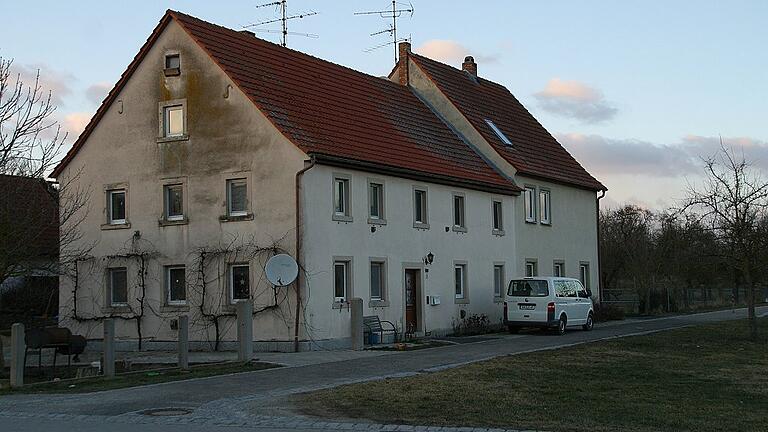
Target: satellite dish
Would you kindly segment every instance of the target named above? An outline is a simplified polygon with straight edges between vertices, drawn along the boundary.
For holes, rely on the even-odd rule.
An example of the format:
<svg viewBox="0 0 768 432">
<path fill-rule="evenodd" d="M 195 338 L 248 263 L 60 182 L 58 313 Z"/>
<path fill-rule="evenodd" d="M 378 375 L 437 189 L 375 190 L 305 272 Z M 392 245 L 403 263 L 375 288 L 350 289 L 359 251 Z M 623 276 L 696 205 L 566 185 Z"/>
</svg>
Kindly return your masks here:
<svg viewBox="0 0 768 432">
<path fill-rule="evenodd" d="M 265 267 L 265 273 L 268 280 L 275 286 L 286 286 L 295 281 L 298 275 L 298 265 L 294 258 L 286 254 L 277 254 L 269 259 Z"/>
</svg>

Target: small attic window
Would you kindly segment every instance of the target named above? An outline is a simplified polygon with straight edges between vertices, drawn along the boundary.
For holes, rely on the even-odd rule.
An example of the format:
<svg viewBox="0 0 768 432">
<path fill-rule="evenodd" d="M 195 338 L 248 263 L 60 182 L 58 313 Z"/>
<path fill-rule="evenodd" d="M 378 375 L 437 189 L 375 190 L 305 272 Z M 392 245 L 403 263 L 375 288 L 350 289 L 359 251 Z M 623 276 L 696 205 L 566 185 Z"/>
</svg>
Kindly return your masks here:
<svg viewBox="0 0 768 432">
<path fill-rule="evenodd" d="M 488 125 L 503 143 L 509 146 L 510 146 L 514 145 L 512 143 L 502 131 L 497 127 L 493 121 L 489 119 L 485 119 L 485 121 Z"/>
<path fill-rule="evenodd" d="M 166 76 L 176 76 L 180 74 L 180 55 L 177 53 L 170 54 L 166 54 L 165 59 L 165 65 L 164 72 Z"/>
</svg>

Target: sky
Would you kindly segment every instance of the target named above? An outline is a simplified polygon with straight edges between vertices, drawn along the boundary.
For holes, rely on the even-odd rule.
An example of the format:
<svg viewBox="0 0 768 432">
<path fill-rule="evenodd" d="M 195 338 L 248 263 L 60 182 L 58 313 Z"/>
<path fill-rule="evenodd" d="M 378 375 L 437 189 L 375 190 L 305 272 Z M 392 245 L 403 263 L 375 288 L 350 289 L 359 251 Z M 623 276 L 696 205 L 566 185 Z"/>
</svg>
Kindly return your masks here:
<svg viewBox="0 0 768 432">
<path fill-rule="evenodd" d="M 528 109 L 609 191 L 602 204 L 608 208 L 629 203 L 659 209 L 679 203 L 687 184 L 697 184 L 703 168 L 701 158 L 713 155 L 721 141 L 753 162 L 755 169 L 768 175 L 768 56 L 767 1 L 666 1 L 658 0 L 588 1 L 465 1 L 413 0 L 414 13 L 398 19 L 399 35 L 411 38 L 414 51 L 458 67 L 465 55 L 474 55 L 480 76 L 505 85 Z M 1 0 L 3 14 L 0 27 L 0 57 L 14 59 L 14 67 L 26 80 L 40 70 L 42 83 L 54 93 L 54 100 L 59 106 L 56 116 L 73 141 L 169 7 L 233 29 L 278 16 L 275 7 L 256 7 L 269 1 L 136 0 L 129 2 L 81 1 L 46 1 L 28 2 Z M 392 4 L 387 0 L 288 0 L 289 14 L 317 11 L 317 15 L 290 21 L 289 31 L 316 34 L 316 38 L 289 36 L 288 47 L 377 76 L 387 75 L 394 63 L 392 46 L 364 52 L 388 41 L 386 35 L 368 36 L 387 27 L 390 22 L 375 15 L 355 16 L 355 12 L 386 9 Z M 256 36 L 277 42 L 280 34 L 259 31 Z M 258 28 L 279 29 L 276 24 Z"/>
</svg>

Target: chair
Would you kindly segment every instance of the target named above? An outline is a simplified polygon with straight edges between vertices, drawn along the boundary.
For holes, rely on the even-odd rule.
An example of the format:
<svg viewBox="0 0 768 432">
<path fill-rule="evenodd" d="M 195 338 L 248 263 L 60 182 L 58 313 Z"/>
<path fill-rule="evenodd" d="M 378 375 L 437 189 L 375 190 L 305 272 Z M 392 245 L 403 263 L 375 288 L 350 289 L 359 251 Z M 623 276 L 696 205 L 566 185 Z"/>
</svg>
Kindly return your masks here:
<svg viewBox="0 0 768 432">
<path fill-rule="evenodd" d="M 365 328 L 365 333 L 369 336 L 365 338 L 370 342 L 370 335 L 379 333 L 380 341 L 384 341 L 384 334 L 393 334 L 395 343 L 398 339 L 398 333 L 395 325 L 389 321 L 383 321 L 376 315 L 371 316 L 363 316 L 363 324 Z M 382 324 L 387 324 L 389 328 L 384 328 Z"/>
</svg>

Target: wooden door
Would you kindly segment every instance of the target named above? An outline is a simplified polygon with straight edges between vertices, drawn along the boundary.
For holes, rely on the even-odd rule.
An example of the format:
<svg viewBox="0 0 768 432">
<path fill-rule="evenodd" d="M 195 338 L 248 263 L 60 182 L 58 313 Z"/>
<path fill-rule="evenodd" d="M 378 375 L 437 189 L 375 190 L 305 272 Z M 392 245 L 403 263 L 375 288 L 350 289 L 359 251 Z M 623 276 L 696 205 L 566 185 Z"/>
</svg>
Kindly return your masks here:
<svg viewBox="0 0 768 432">
<path fill-rule="evenodd" d="M 420 270 L 414 269 L 409 269 L 405 271 L 405 292 L 406 324 L 406 331 L 409 333 L 415 333 L 418 329 L 418 300 L 420 297 L 419 288 Z"/>
</svg>

